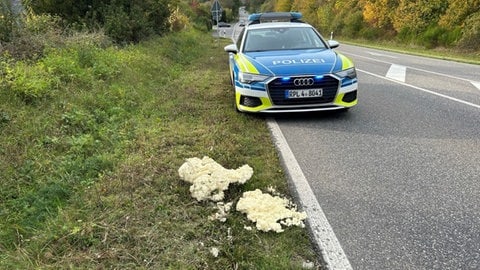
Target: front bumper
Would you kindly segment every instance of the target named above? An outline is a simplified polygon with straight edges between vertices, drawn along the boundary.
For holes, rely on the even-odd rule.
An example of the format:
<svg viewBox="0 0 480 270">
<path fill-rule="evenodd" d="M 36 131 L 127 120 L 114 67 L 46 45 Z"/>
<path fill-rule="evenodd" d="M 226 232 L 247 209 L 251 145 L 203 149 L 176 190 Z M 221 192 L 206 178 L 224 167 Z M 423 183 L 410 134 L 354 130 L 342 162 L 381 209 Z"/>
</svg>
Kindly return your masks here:
<svg viewBox="0 0 480 270">
<path fill-rule="evenodd" d="M 237 81 L 235 87 L 236 104 L 239 111 L 257 113 L 275 113 L 298 112 L 306 112 L 335 110 L 353 107 L 357 104 L 357 92 L 358 86 L 357 79 L 340 79 L 333 75 L 326 75 L 315 81 L 314 85 L 306 86 L 296 86 L 289 82 L 285 82 L 285 78 L 276 77 L 264 83 L 257 83 L 256 85 L 242 84 Z M 289 90 L 300 89 L 312 89 L 314 88 L 321 88 L 324 94 L 320 97 L 293 99 L 286 98 L 285 92 Z"/>
</svg>

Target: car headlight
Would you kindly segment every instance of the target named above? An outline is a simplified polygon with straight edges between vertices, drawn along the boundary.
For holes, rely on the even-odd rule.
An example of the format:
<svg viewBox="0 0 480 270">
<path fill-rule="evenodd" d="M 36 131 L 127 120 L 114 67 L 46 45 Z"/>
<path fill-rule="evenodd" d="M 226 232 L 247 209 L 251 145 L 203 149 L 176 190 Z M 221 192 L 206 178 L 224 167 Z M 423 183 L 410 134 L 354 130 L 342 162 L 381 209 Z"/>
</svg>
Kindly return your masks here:
<svg viewBox="0 0 480 270">
<path fill-rule="evenodd" d="M 346 78 L 353 79 L 357 77 L 356 71 L 354 67 L 336 73 L 334 74 L 342 78 Z"/>
<path fill-rule="evenodd" d="M 241 83 L 245 83 L 260 82 L 265 80 L 269 78 L 269 76 L 258 74 L 253 74 L 249 73 L 239 72 L 239 80 Z"/>
</svg>

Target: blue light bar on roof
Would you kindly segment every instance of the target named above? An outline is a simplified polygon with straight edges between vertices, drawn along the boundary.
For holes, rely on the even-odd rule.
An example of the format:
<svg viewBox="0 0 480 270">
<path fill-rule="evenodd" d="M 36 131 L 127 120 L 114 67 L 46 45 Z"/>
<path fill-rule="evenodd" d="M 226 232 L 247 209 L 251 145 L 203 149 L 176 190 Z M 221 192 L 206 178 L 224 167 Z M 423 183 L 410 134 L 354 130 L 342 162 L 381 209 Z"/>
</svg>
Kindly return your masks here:
<svg viewBox="0 0 480 270">
<path fill-rule="evenodd" d="M 262 13 L 253 13 L 255 14 L 250 14 L 248 17 L 248 21 L 255 21 L 259 20 L 260 17 Z"/>
<path fill-rule="evenodd" d="M 295 20 L 299 20 L 302 18 L 302 14 L 299 12 L 270 12 L 266 13 L 256 13 L 249 15 L 248 20 L 251 21 L 258 21 L 262 22 L 269 21 L 276 21 Z"/>
</svg>

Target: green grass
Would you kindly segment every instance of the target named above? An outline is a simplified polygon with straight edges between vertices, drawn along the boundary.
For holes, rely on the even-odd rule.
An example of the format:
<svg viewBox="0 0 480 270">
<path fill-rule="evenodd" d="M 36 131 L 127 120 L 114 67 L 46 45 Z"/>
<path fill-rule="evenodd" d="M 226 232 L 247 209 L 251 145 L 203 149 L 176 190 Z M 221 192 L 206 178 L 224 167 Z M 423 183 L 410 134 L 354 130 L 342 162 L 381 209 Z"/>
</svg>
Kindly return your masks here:
<svg viewBox="0 0 480 270">
<path fill-rule="evenodd" d="M 19 67 L 2 58 L 1 72 L 6 75 L 0 82 L 0 263 L 0 269 L 110 269 L 301 269 L 303 262 L 317 260 L 305 229 L 293 227 L 280 234 L 245 230 L 244 225 L 253 226 L 242 213 L 232 211 L 225 223 L 208 219 L 216 211 L 212 202 L 197 202 L 189 195 L 189 185 L 179 179 L 177 170 L 186 158 L 209 156 L 227 168 L 235 168 L 248 163 L 254 170 L 254 175 L 245 185 L 233 185 L 226 194 L 226 201 L 236 201 L 244 191 L 273 186 L 283 194 L 289 195 L 287 182 L 263 118 L 234 112 L 229 82 L 227 56 L 222 49 L 229 40 L 217 40 L 204 33 L 186 31 L 122 49 L 76 46 L 50 51 L 40 62 L 29 64 L 29 73 L 21 72 Z M 216 259 L 210 252 L 213 246 L 221 251 Z"/>
</svg>

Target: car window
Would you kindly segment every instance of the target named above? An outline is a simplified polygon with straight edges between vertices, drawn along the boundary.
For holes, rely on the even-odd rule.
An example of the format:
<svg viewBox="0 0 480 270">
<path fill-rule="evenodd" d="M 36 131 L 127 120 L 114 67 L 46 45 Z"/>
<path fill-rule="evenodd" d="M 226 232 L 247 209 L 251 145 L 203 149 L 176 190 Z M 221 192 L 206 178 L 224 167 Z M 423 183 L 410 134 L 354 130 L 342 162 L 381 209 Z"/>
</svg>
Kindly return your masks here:
<svg viewBox="0 0 480 270">
<path fill-rule="evenodd" d="M 311 49 L 326 49 L 325 43 L 314 29 L 310 27 L 277 27 L 279 28 L 257 29 L 250 29 L 246 33 L 243 50 L 245 52 L 261 51 L 280 50 Z"/>
<path fill-rule="evenodd" d="M 239 35 L 236 42 L 237 48 L 240 49 L 241 47 L 241 43 L 245 32 L 245 28 L 243 29 L 242 30 Z"/>
</svg>

